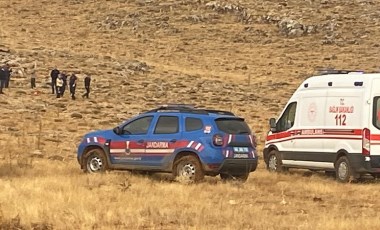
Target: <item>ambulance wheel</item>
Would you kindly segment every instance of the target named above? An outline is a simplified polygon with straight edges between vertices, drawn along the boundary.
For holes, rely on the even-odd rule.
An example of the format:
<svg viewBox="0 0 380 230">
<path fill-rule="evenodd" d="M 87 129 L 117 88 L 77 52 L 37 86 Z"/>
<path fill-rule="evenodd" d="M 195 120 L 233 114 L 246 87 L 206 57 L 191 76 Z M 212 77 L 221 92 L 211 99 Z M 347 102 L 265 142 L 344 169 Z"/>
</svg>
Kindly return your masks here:
<svg viewBox="0 0 380 230">
<path fill-rule="evenodd" d="M 86 157 L 84 161 L 85 164 L 84 171 L 90 173 L 98 173 L 106 171 L 108 168 L 107 160 L 103 151 L 99 149 L 94 149 L 87 152 Z"/>
<path fill-rule="evenodd" d="M 197 157 L 191 155 L 187 155 L 187 156 L 180 157 L 174 164 L 173 173 L 176 178 L 180 181 L 189 182 L 197 182 L 203 179 L 204 177 L 204 173 L 202 169 L 201 163 L 199 161 Z"/>
<path fill-rule="evenodd" d="M 285 168 L 282 166 L 282 162 L 279 155 L 281 155 L 277 152 L 279 151 L 273 150 L 269 153 L 267 164 L 267 170 L 271 172 L 282 172 L 287 171 L 287 168 Z"/>
<path fill-rule="evenodd" d="M 353 180 L 353 175 L 351 167 L 348 158 L 345 156 L 341 156 L 337 161 L 335 165 L 336 175 L 336 180 L 339 182 L 345 183 L 349 182 Z"/>
</svg>

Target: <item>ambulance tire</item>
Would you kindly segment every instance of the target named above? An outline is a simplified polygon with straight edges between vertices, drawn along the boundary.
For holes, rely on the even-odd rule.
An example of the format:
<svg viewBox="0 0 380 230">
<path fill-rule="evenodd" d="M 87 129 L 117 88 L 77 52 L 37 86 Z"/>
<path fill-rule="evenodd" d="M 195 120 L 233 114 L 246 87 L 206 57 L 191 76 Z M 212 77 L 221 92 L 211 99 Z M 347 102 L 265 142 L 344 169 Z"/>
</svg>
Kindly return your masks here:
<svg viewBox="0 0 380 230">
<path fill-rule="evenodd" d="M 179 182 L 196 182 L 201 181 L 204 177 L 204 173 L 200 162 L 197 157 L 196 157 L 192 155 L 186 155 L 179 158 L 179 159 L 175 161 L 173 169 L 173 174 Z"/>
<path fill-rule="evenodd" d="M 269 153 L 268 157 L 267 166 L 267 170 L 271 172 L 276 172 L 280 173 L 281 172 L 285 172 L 289 170 L 283 166 L 282 167 L 282 163 L 280 155 L 277 150 L 273 150 Z"/>
<path fill-rule="evenodd" d="M 84 159 L 84 171 L 88 173 L 100 173 L 104 172 L 108 169 L 108 165 L 106 157 L 102 149 L 92 149 L 86 153 L 86 157 Z"/>
<path fill-rule="evenodd" d="M 354 179 L 352 169 L 350 165 L 350 163 L 347 157 L 346 156 L 342 156 L 337 160 L 335 164 L 336 176 L 336 180 L 339 182 L 343 183 L 352 182 Z"/>
</svg>

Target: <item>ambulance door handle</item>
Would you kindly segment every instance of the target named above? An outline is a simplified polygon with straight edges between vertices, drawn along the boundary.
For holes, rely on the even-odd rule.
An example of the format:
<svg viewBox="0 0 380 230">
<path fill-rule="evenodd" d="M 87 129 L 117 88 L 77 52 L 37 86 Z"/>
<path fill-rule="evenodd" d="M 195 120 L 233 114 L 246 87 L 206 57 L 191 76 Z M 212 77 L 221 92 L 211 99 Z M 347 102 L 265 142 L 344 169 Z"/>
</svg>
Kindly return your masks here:
<svg viewBox="0 0 380 230">
<path fill-rule="evenodd" d="M 140 140 L 138 140 L 137 143 L 139 144 L 143 144 L 144 142 L 144 140 L 142 139 Z"/>
<path fill-rule="evenodd" d="M 178 140 L 175 139 L 170 140 L 171 143 L 174 143 Z"/>
</svg>

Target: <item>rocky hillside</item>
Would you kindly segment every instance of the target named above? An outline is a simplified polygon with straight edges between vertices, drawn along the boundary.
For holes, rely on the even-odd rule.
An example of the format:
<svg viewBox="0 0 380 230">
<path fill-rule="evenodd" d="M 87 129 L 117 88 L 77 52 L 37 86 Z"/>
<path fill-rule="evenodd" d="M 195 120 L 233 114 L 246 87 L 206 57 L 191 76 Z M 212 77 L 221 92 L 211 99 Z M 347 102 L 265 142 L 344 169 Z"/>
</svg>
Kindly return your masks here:
<svg viewBox="0 0 380 230">
<path fill-rule="evenodd" d="M 77 144 L 84 133 L 94 129 L 111 128 L 123 120 L 139 112 L 164 103 L 188 103 L 232 111 L 246 118 L 261 141 L 264 137 L 267 129 L 267 118 L 276 116 L 299 83 L 308 76 L 323 68 L 338 68 L 376 71 L 379 66 L 377 60 L 380 44 L 378 40 L 380 17 L 380 2 L 365 0 L 346 1 L 338 0 L 279 0 L 243 1 L 163 0 L 159 1 L 145 0 L 125 1 L 58 0 L 42 1 L 9 0 L 0 2 L 1 18 L 0 37 L 0 63 L 9 63 L 14 71 L 10 88 L 0 98 L 0 111 L 2 115 L 0 122 L 0 146 L 10 145 L 22 147 L 32 154 L 73 158 Z M 89 101 L 79 97 L 73 102 L 67 93 L 63 99 L 57 99 L 50 94 L 48 74 L 54 65 L 70 73 L 77 72 L 82 84 L 84 74 L 90 74 L 94 77 L 92 91 Z M 37 91 L 29 89 L 29 72 L 36 66 L 37 72 Z M 83 84 L 77 90 L 78 94 L 84 93 Z M 20 148 L 16 147 L 14 152 L 19 153 Z"/>
</svg>

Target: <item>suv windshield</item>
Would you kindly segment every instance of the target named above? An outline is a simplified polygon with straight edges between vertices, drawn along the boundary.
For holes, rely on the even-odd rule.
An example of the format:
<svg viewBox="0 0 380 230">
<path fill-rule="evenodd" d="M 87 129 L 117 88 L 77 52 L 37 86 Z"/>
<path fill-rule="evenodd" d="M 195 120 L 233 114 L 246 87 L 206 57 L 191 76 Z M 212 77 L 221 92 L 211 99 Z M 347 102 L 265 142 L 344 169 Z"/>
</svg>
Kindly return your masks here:
<svg viewBox="0 0 380 230">
<path fill-rule="evenodd" d="M 218 129 L 226 133 L 231 134 L 249 134 L 251 133 L 250 129 L 246 123 L 243 119 L 239 119 L 223 118 L 219 118 L 221 119 L 216 119 L 216 122 Z"/>
</svg>

